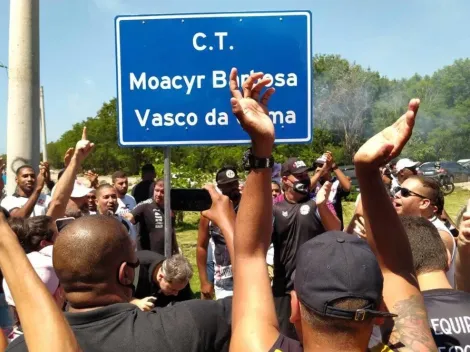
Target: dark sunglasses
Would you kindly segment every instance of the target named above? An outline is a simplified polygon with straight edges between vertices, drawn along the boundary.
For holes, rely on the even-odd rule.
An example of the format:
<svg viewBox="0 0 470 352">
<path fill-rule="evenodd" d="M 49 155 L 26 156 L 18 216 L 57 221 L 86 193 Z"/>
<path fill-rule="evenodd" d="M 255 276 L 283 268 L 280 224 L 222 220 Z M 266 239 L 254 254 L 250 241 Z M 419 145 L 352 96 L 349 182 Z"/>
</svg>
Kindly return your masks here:
<svg viewBox="0 0 470 352">
<path fill-rule="evenodd" d="M 400 187 L 396 187 L 394 190 L 396 195 L 399 191 L 403 198 L 407 198 L 411 196 L 415 196 L 419 197 L 423 199 L 427 199 L 429 198 L 422 195 L 412 191 L 406 188 Z"/>
</svg>

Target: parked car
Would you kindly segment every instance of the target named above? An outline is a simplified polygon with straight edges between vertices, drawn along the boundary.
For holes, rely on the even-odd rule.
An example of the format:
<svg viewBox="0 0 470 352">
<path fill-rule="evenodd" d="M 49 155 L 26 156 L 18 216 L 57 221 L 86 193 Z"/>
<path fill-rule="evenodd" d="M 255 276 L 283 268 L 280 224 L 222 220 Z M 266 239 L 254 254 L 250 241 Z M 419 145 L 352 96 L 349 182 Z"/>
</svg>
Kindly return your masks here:
<svg viewBox="0 0 470 352">
<path fill-rule="evenodd" d="M 359 186 L 358 181 L 356 176 L 355 167 L 354 165 L 347 165 L 343 166 L 339 166 L 339 168 L 345 175 L 351 179 L 351 185 L 355 187 L 358 192 L 359 192 Z"/>
<path fill-rule="evenodd" d="M 440 161 L 440 169 L 436 169 L 436 162 L 426 162 L 420 165 L 418 169 L 418 173 L 428 177 L 436 177 L 440 173 L 446 172 L 450 175 L 450 179 L 452 183 L 467 182 L 470 180 L 470 170 L 462 165 L 456 162 L 448 161 Z"/>
</svg>

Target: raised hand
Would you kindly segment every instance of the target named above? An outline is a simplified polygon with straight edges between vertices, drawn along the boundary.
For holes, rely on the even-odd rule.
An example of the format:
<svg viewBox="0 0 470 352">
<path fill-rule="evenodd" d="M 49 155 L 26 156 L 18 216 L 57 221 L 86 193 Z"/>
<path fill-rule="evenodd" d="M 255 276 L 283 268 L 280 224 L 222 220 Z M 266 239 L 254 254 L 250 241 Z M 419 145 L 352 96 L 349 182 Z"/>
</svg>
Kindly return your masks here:
<svg viewBox="0 0 470 352">
<path fill-rule="evenodd" d="M 74 148 L 68 148 L 64 156 L 64 167 L 67 168 L 70 163 L 71 160 L 74 154 L 75 150 Z"/>
<path fill-rule="evenodd" d="M 331 191 L 332 185 L 332 183 L 328 181 L 326 181 L 321 188 L 317 193 L 315 201 L 317 205 L 327 204 L 325 203 L 327 202 Z"/>
<path fill-rule="evenodd" d="M 42 161 L 39 166 L 39 172 L 37 177 L 36 188 L 37 190 L 42 191 L 42 190 L 44 187 L 46 180 L 46 168 L 43 164 Z"/>
<path fill-rule="evenodd" d="M 94 143 L 91 143 L 87 138 L 87 134 L 86 127 L 83 128 L 82 136 L 81 140 L 77 142 L 74 155 L 80 163 L 84 161 L 92 151 L 94 148 Z"/>
<path fill-rule="evenodd" d="M 412 99 L 409 103 L 407 112 L 403 115 L 392 125 L 386 128 L 368 140 L 359 150 L 354 157 L 354 162 L 356 166 L 377 169 L 399 155 L 405 145 L 411 136 L 420 103 L 420 99 Z"/>
<path fill-rule="evenodd" d="M 45 183 L 47 184 L 48 183 L 51 181 L 50 168 L 50 166 L 48 162 L 46 160 L 45 162 L 41 162 L 40 165 L 43 166 L 44 170 Z"/>
<path fill-rule="evenodd" d="M 460 222 L 458 241 L 459 245 L 465 245 L 469 243 L 470 243 L 470 199 L 467 204 L 466 210 L 462 217 L 461 224 Z"/>
<path fill-rule="evenodd" d="M 202 212 L 202 215 L 208 219 L 214 222 L 217 226 L 221 228 L 225 225 L 234 225 L 236 216 L 232 205 L 228 197 L 217 192 L 213 184 L 209 184 L 203 187 L 209 192 L 212 200 L 212 205 L 210 209 Z"/>
<path fill-rule="evenodd" d="M 243 83 L 242 87 L 243 95 L 239 88 L 237 78 L 237 68 L 232 68 L 230 76 L 230 89 L 232 96 L 230 101 L 232 106 L 232 111 L 239 121 L 244 130 L 249 134 L 252 140 L 253 152 L 257 157 L 270 157 L 274 141 L 274 126 L 268 114 L 268 103 L 270 98 L 275 91 L 273 87 L 267 89 L 261 97 L 261 90 L 269 84 L 271 80 L 267 78 L 263 78 L 264 74 L 260 72 L 251 74 L 249 78 Z"/>
</svg>

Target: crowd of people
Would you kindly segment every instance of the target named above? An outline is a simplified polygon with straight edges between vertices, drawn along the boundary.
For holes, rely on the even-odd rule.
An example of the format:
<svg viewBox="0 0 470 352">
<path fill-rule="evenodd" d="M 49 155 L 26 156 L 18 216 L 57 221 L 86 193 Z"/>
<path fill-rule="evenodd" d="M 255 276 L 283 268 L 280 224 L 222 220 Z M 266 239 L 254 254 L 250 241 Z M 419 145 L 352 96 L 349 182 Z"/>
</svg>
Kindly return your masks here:
<svg viewBox="0 0 470 352">
<path fill-rule="evenodd" d="M 194 269 L 179 247 L 172 211 L 172 253 L 165 258 L 165 186 L 150 163 L 142 167 L 142 180 L 129 192 L 129 179 L 123 171 L 115 171 L 109 183 L 100 183 L 97 175 L 90 171 L 85 173 L 89 183 L 83 185 L 77 177 L 85 160 L 96 146 L 87 139 L 86 127 L 76 147 L 67 151 L 58 179 L 52 180 L 48 162 L 41 163 L 37 174 L 32 166 L 23 165 L 16 172 L 16 192 L 1 198 L 0 231 L 0 267 L 3 278 L 0 300 L 1 349 L 11 351 L 43 350 L 72 351 L 292 351 L 470 351 L 470 206 L 464 204 L 456 222 L 449 225 L 444 196 L 437 181 L 417 175 L 417 163 L 398 156 L 411 136 L 420 103 L 419 99 L 412 99 L 406 112 L 396 122 L 368 140 L 355 154 L 354 163 L 360 190 L 352 219 L 344 218 L 342 200 L 351 193 L 351 181 L 338 167 L 331 152 L 327 151 L 314 161 L 305 161 L 295 156 L 278 162 L 273 159 L 274 127 L 268 113 L 268 103 L 274 91 L 262 73 L 253 73 L 239 88 L 236 69 L 232 69 L 230 84 L 232 112 L 253 141 L 242 162 L 247 177 L 242 184 L 239 168 L 226 165 L 217 172 L 214 184 L 205 185 L 213 205 L 201 213 L 195 252 L 200 286 L 190 287 Z"/>
</svg>

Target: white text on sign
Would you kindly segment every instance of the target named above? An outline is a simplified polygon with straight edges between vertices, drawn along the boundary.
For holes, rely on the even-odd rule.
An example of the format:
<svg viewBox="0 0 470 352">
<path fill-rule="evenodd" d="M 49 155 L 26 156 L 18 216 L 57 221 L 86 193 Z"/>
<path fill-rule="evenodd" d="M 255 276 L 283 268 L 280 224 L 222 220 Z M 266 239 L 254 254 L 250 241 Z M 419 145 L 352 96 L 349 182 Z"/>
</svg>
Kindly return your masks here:
<svg viewBox="0 0 470 352">
<path fill-rule="evenodd" d="M 203 88 L 203 83 L 206 79 L 206 75 L 192 75 L 188 76 L 184 75 L 166 76 L 147 76 L 146 71 L 139 74 L 132 72 L 129 74 L 130 90 L 156 90 L 160 89 L 165 90 L 179 90 L 184 89 L 186 95 L 190 95 L 194 88 L 199 89 Z M 297 87 L 298 83 L 298 76 L 294 73 L 274 73 L 276 74 L 266 73 L 264 77 L 268 78 L 272 81 L 266 87 Z M 221 88 L 227 88 L 229 83 L 229 73 L 222 70 L 214 70 L 211 75 L 212 83 L 212 88 L 220 89 Z M 239 75 L 237 80 L 239 87 L 255 71 L 251 69 L 250 73 Z"/>
</svg>

